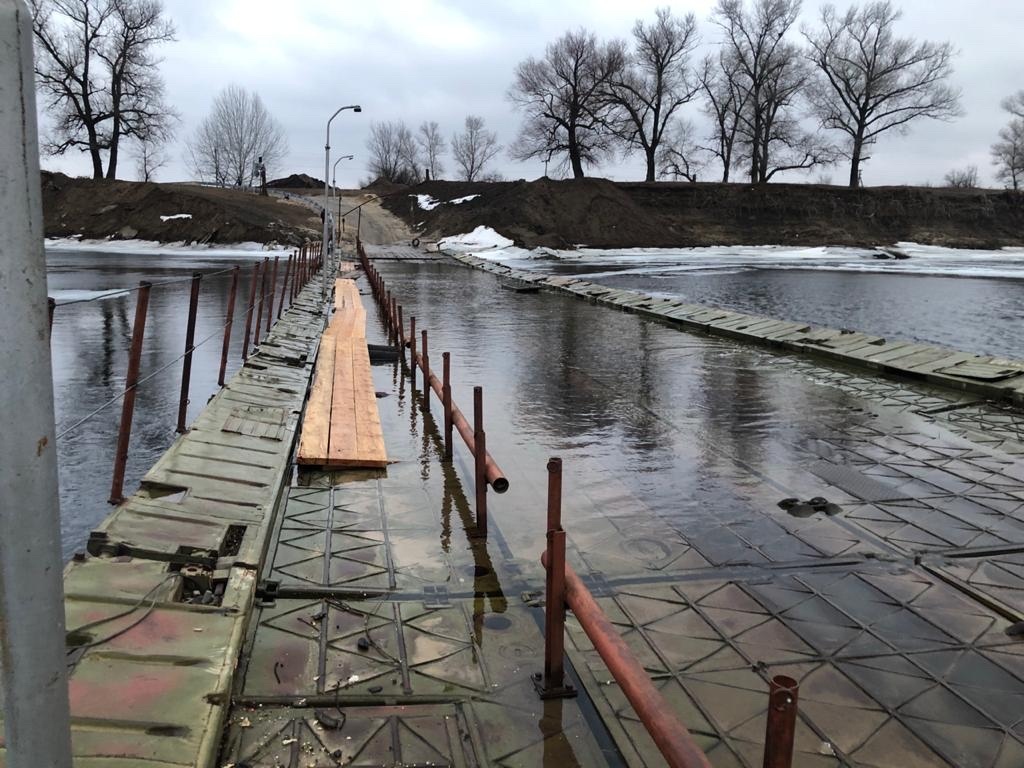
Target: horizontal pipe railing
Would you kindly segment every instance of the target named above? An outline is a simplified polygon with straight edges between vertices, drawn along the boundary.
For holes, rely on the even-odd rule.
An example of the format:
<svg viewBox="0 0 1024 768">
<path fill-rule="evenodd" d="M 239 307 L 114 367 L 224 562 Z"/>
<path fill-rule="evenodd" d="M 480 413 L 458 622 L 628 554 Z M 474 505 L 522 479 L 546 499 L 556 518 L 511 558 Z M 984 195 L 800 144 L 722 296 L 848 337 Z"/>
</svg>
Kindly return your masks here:
<svg viewBox="0 0 1024 768">
<path fill-rule="evenodd" d="M 371 264 L 361 243 L 357 241 L 357 253 L 374 295 L 382 312 L 389 338 L 395 338 L 404 351 L 406 340 L 404 322 L 399 322 L 403 310 L 394 296 L 390 296 L 381 274 Z M 410 369 L 415 387 L 415 373 L 418 368 L 423 372 L 425 383 L 424 393 L 428 397 L 431 389 L 443 403 L 445 399 L 443 383 L 429 368 L 429 362 L 417 351 L 415 318 L 410 318 L 412 327 L 408 341 L 410 352 Z M 476 458 L 476 447 L 475 430 L 458 407 L 451 403 L 451 420 L 470 453 Z M 487 482 L 496 493 L 505 493 L 509 487 L 509 482 L 505 474 L 491 454 L 485 450 L 484 461 Z"/>
</svg>

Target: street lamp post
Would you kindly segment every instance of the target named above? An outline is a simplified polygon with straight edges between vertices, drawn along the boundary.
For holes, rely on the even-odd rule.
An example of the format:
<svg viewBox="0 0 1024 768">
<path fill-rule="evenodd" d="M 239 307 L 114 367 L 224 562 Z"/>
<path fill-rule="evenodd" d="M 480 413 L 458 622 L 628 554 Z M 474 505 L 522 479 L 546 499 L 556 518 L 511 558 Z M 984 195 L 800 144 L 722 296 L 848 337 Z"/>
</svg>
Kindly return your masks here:
<svg viewBox="0 0 1024 768">
<path fill-rule="evenodd" d="M 336 169 L 339 162 L 346 159 L 352 160 L 354 156 L 350 154 L 348 155 L 342 155 L 336 159 L 332 167 L 332 189 L 333 195 L 337 198 L 338 212 L 338 218 L 340 219 L 341 198 L 337 191 L 336 176 Z M 338 222 L 334 222 L 336 227 Z"/>
<path fill-rule="evenodd" d="M 350 110 L 361 113 L 361 105 L 347 105 L 337 109 L 327 122 L 326 128 L 324 186 L 323 221 L 322 246 L 324 250 L 322 281 L 322 301 L 326 301 L 329 266 L 333 261 L 333 253 L 328 248 L 329 188 L 330 166 L 330 125 L 334 118 L 343 111 Z"/>
</svg>

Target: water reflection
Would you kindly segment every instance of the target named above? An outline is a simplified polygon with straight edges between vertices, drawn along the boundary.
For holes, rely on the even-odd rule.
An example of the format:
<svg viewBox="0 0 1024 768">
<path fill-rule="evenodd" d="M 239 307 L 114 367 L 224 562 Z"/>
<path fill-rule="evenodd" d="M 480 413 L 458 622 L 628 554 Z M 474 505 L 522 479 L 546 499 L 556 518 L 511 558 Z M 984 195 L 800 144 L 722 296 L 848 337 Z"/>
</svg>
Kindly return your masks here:
<svg viewBox="0 0 1024 768">
<path fill-rule="evenodd" d="M 190 284 L 187 278 L 195 271 L 213 272 L 240 265 L 243 269 L 236 298 L 233 332 L 227 370 L 229 376 L 241 363 L 241 340 L 252 259 L 215 258 L 64 251 L 48 254 L 48 291 L 58 299 L 51 340 L 56 418 L 58 434 L 123 391 L 137 293 L 133 291 L 83 303 L 65 303 L 137 286 L 140 281 L 181 281 L 152 287 L 140 372 L 142 378 L 183 354 Z M 58 442 L 63 551 L 65 557 L 82 548 L 89 532 L 111 511 L 107 503 L 120 411 L 119 401 Z M 139 387 L 124 488 L 130 492 L 153 463 L 174 440 L 181 371 L 179 363 Z M 195 343 L 213 337 L 194 352 L 187 423 L 191 423 L 217 388 L 217 377 L 231 272 L 202 279 Z"/>
</svg>

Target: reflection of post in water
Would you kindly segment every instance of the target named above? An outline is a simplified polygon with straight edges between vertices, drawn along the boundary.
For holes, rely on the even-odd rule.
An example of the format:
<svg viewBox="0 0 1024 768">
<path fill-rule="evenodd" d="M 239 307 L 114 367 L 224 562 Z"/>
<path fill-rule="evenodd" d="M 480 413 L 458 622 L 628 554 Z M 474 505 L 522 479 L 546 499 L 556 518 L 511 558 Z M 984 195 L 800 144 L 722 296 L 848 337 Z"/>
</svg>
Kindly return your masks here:
<svg viewBox="0 0 1024 768">
<path fill-rule="evenodd" d="M 579 764 L 575 758 L 571 745 L 566 741 L 563 729 L 563 705 L 564 699 L 559 698 L 543 699 L 541 716 L 538 722 L 538 728 L 543 738 L 543 748 L 541 765 L 545 768 L 552 768 L 556 766 L 575 765 Z"/>
<path fill-rule="evenodd" d="M 488 549 L 488 538 L 472 535 L 476 528 L 476 517 L 453 462 L 444 461 L 444 446 L 431 414 L 424 414 L 424 448 L 432 446 L 440 464 L 443 480 L 441 543 L 445 552 L 449 552 L 452 527 L 451 514 L 453 508 L 457 513 L 462 525 L 473 561 L 473 632 L 476 645 L 482 645 L 483 628 L 487 602 L 492 613 L 504 613 L 507 609 L 507 600 L 504 594 Z"/>
</svg>

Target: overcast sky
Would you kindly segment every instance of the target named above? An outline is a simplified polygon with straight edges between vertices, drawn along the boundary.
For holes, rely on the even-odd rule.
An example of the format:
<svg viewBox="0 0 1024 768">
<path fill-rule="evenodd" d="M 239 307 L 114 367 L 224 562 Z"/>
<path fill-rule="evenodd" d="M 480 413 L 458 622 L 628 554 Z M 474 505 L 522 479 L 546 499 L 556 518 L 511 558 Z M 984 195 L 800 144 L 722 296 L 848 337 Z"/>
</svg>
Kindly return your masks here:
<svg viewBox="0 0 1024 768">
<path fill-rule="evenodd" d="M 437 120 L 446 136 L 460 128 L 466 113 L 481 115 L 506 147 L 513 140 L 520 120 L 505 98 L 516 63 L 530 55 L 542 56 L 545 45 L 570 28 L 583 26 L 603 37 L 627 37 L 636 17 L 651 19 L 660 3 L 599 0 L 449 0 L 379 0 L 371 3 L 261 0 L 163 0 L 179 39 L 161 48 L 168 99 L 182 116 L 170 164 L 158 173 L 158 180 L 178 180 L 190 177 L 182 157 L 186 141 L 221 88 L 232 83 L 257 91 L 285 128 L 291 151 L 276 176 L 301 171 L 322 179 L 325 121 L 339 105 L 361 103 L 363 113 L 344 112 L 332 123 L 332 155 L 355 154 L 355 160 L 338 165 L 338 186 L 353 186 L 366 176 L 366 141 L 371 121 L 403 119 L 414 128 L 424 120 Z M 956 60 L 954 83 L 963 89 L 964 116 L 952 123 L 925 121 L 914 124 L 908 135 L 885 134 L 862 171 L 866 185 L 939 183 L 950 168 L 977 165 L 983 182 L 994 185 L 989 148 L 1007 117 L 999 108 L 1000 100 L 1024 86 L 1023 0 L 896 0 L 905 12 L 898 32 L 929 40 L 952 40 L 961 53 Z M 675 13 L 695 12 L 707 50 L 717 41 L 717 29 L 707 21 L 714 0 L 672 6 Z M 543 173 L 542 162 L 511 162 L 503 152 L 493 166 L 508 178 L 535 178 Z M 643 179 L 640 158 L 629 158 L 589 172 L 617 180 Z M 43 167 L 87 175 L 91 168 L 83 155 L 43 159 Z M 813 23 L 821 3 L 804 1 L 804 21 Z M 842 165 L 823 172 L 842 184 L 848 172 Z M 129 160 L 118 170 L 121 178 L 134 178 L 134 163 Z M 692 103 L 684 114 L 700 122 L 699 103 Z M 710 179 L 719 171 L 711 169 L 701 177 Z"/>
</svg>

